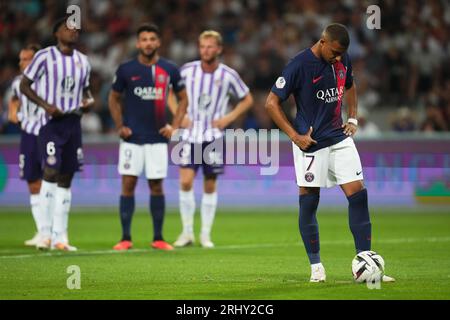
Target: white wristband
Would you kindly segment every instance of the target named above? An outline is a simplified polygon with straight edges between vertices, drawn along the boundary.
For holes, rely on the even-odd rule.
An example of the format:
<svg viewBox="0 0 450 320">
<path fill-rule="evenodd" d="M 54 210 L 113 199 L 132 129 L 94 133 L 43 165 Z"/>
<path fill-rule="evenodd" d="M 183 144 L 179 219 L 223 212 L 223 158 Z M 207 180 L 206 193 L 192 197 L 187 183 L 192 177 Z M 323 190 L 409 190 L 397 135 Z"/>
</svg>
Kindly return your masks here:
<svg viewBox="0 0 450 320">
<path fill-rule="evenodd" d="M 356 126 L 358 126 L 358 120 L 354 118 L 350 118 L 346 121 L 349 123 L 351 123 L 355 125 Z"/>
</svg>

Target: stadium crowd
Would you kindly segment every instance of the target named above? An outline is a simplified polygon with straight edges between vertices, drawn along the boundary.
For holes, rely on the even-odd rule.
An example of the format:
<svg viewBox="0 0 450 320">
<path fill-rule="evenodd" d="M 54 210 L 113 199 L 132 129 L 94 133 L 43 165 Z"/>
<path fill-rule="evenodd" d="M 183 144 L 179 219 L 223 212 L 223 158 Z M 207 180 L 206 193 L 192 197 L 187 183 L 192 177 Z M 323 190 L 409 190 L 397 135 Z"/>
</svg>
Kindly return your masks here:
<svg viewBox="0 0 450 320">
<path fill-rule="evenodd" d="M 420 1 L 412 0 L 394 0 L 378 1 L 381 11 L 381 30 L 371 30 L 366 27 L 367 7 L 377 1 L 335 0 L 299 0 L 295 1 L 257 0 L 179 0 L 146 2 L 135 0 L 81 0 L 75 1 L 43 0 L 0 1 L 0 134 L 19 133 L 18 127 L 7 123 L 7 107 L 11 82 L 18 73 L 18 53 L 27 43 L 40 43 L 43 47 L 53 44 L 52 26 L 55 21 L 65 13 L 67 6 L 73 4 L 81 6 L 81 51 L 88 55 L 93 68 L 91 84 L 95 100 L 94 111 L 83 118 L 83 130 L 88 133 L 109 133 L 115 130 L 108 110 L 107 99 L 114 73 L 121 62 L 135 55 L 135 31 L 140 23 L 151 21 L 159 25 L 163 33 L 161 54 L 180 65 L 197 58 L 197 36 L 205 29 L 217 29 L 224 37 L 223 61 L 239 72 L 254 94 L 255 103 L 250 113 L 238 121 L 237 126 L 245 128 L 270 128 L 274 126 L 264 109 L 264 103 L 268 92 L 289 58 L 299 51 L 312 45 L 319 37 L 324 26 L 331 22 L 340 22 L 349 27 L 351 42 L 348 52 L 352 59 L 358 91 L 362 132 L 368 136 L 377 134 L 384 123 L 373 123 L 370 112 L 382 110 L 391 115 L 389 127 L 394 131 L 450 131 L 450 3 L 445 0 Z M 291 115 L 295 114 L 294 103 L 285 103 Z"/>
</svg>

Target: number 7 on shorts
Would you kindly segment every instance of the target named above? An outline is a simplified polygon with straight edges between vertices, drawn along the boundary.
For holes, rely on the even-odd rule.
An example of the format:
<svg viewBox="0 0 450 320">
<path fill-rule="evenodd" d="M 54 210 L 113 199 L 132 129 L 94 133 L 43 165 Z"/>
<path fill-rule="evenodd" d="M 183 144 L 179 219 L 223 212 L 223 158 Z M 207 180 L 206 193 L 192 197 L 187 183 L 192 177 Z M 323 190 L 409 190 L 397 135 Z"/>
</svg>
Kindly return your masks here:
<svg viewBox="0 0 450 320">
<path fill-rule="evenodd" d="M 307 158 L 311 158 L 311 160 L 306 170 L 307 171 L 309 171 L 314 161 L 315 156 L 313 155 L 308 155 L 304 156 Z"/>
</svg>

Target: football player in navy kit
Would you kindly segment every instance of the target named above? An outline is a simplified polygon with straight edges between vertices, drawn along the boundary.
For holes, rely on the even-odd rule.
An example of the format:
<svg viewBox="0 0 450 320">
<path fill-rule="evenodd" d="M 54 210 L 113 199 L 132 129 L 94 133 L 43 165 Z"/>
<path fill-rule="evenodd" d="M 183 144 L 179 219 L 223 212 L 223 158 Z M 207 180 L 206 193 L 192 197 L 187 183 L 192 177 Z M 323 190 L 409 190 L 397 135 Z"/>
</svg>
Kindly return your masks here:
<svg viewBox="0 0 450 320">
<path fill-rule="evenodd" d="M 357 252 L 371 250 L 371 225 L 369 213 L 367 191 L 364 186 L 361 162 L 352 137 L 357 132 L 357 99 L 356 86 L 353 80 L 352 66 L 349 56 L 346 52 L 350 42 L 348 31 L 344 25 L 333 23 L 326 27 L 319 41 L 311 47 L 300 52 L 289 62 L 272 88 L 266 102 L 266 110 L 279 128 L 285 132 L 292 141 L 297 184 L 299 188 L 299 230 L 311 264 L 311 282 L 324 282 L 326 278 L 325 269 L 321 262 L 320 253 L 319 231 L 316 213 L 319 202 L 320 188 L 339 185 L 348 199 L 349 207 L 349 223 Z M 292 94 L 294 96 L 297 110 L 294 126 L 291 125 L 281 108 L 281 104 Z M 341 111 L 344 92 L 348 109 L 347 122 L 342 121 Z M 391 277 L 384 276 L 382 281 L 394 281 Z"/>
<path fill-rule="evenodd" d="M 109 98 L 109 107 L 121 140 L 120 145 L 118 170 L 122 178 L 122 191 L 120 199 L 120 215 L 122 227 L 122 240 L 114 246 L 114 250 L 126 250 L 132 248 L 131 229 L 131 223 L 135 205 L 134 191 L 140 174 L 144 171 L 150 188 L 150 210 L 153 222 L 153 241 L 151 245 L 154 249 L 167 250 L 173 250 L 172 246 L 164 241 L 162 233 L 165 209 L 165 200 L 162 182 L 167 175 L 168 163 L 168 140 L 174 131 L 179 127 L 187 109 L 187 97 L 185 87 L 177 66 L 157 54 L 160 46 L 160 32 L 157 26 L 151 24 L 141 25 L 137 32 L 137 47 L 139 51 L 138 57 L 120 65 L 115 76 Z M 172 126 L 167 124 L 166 109 L 170 87 L 174 91 L 179 102 Z M 122 93 L 124 102 L 122 106 Z"/>
</svg>

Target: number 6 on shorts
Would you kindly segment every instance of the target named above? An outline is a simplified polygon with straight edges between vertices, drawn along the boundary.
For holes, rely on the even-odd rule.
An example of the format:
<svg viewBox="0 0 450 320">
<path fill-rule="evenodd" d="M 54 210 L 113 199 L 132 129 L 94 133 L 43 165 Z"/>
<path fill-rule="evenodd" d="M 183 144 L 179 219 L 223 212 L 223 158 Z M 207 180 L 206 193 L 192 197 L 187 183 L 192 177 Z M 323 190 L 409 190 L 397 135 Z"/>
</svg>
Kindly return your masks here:
<svg viewBox="0 0 450 320">
<path fill-rule="evenodd" d="M 56 152 L 55 147 L 55 143 L 53 141 L 49 141 L 51 142 L 48 142 L 46 147 L 47 155 L 50 156 L 54 156 Z"/>
</svg>

